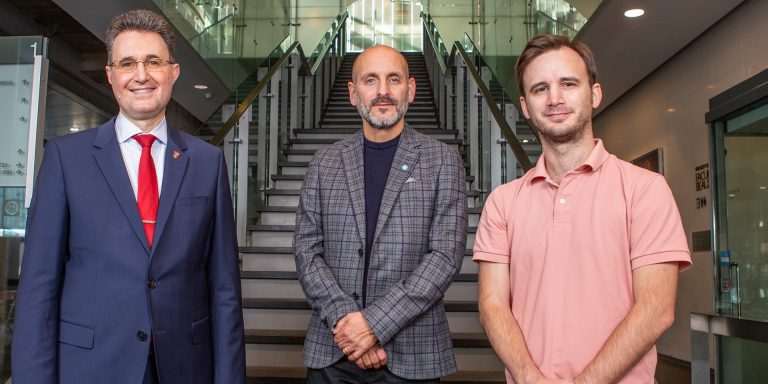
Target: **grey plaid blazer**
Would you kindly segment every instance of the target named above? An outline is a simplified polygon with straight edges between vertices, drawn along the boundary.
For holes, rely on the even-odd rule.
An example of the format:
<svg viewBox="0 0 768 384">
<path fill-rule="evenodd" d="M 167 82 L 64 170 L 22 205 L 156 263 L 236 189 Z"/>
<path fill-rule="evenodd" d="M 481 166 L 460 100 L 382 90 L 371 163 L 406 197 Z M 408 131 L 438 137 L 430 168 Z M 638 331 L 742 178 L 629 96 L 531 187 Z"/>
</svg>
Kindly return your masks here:
<svg viewBox="0 0 768 384">
<path fill-rule="evenodd" d="M 388 355 L 388 366 L 391 372 L 406 379 L 426 379 L 439 377 L 457 371 L 448 324 L 442 298 L 460 268 L 465 251 L 467 221 L 465 175 L 463 163 L 456 151 L 445 144 L 417 132 L 406 125 L 393 161 L 382 198 L 369 267 L 366 308 L 361 309 L 366 228 L 362 131 L 319 151 L 311 161 L 302 186 L 293 243 L 295 260 L 302 287 L 313 310 L 304 346 L 304 363 L 311 368 L 324 368 L 340 360 L 344 356 L 333 341 L 332 328 L 345 314 L 361 310 Z"/>
</svg>

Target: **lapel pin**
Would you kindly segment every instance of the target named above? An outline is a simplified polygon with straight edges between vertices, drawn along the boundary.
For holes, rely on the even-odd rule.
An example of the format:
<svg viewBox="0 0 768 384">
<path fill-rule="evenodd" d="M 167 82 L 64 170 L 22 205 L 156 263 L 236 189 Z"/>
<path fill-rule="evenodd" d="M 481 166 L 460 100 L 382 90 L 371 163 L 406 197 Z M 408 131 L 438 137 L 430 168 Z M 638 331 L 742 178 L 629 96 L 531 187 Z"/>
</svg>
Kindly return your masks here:
<svg viewBox="0 0 768 384">
<path fill-rule="evenodd" d="M 408 169 L 408 165 L 404 164 L 401 167 L 401 168 L 403 171 L 407 171 Z"/>
<path fill-rule="evenodd" d="M 180 158 L 181 155 L 179 151 L 174 151 L 172 152 L 172 156 L 175 160 L 176 159 Z"/>
</svg>

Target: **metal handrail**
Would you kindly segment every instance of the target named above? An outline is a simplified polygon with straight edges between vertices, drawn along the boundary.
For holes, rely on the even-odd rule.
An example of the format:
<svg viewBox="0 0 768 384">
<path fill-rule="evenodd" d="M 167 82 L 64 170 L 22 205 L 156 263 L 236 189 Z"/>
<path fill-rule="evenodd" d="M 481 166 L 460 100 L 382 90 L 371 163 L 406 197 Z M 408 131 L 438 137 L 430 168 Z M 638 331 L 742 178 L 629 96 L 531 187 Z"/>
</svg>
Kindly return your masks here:
<svg viewBox="0 0 768 384">
<path fill-rule="evenodd" d="M 452 66 L 457 56 L 461 57 L 478 86 L 478 90 L 485 99 L 491 114 L 498 125 L 502 134 L 525 173 L 534 167 L 524 150 L 519 140 L 504 117 L 489 89 L 484 83 L 478 70 L 460 42 L 454 41 L 450 54 L 447 60 L 443 63 L 443 58 L 437 53 L 441 51 L 430 26 L 434 25 L 431 21 L 431 16 L 422 12 L 422 21 L 427 32 L 427 37 L 434 49 L 443 76 L 450 76 L 448 69 Z M 429 17 L 430 23 L 426 23 Z"/>
<path fill-rule="evenodd" d="M 258 95 L 270 82 L 272 77 L 280 68 L 284 62 L 291 54 L 295 47 L 299 45 L 299 42 L 294 42 L 278 60 L 269 69 L 265 76 L 249 93 L 245 98 L 237 107 L 232 115 L 228 119 L 223 126 L 209 142 L 211 145 L 218 146 L 238 121 L 243 114 L 253 102 Z"/>
<path fill-rule="evenodd" d="M 299 42 L 294 42 L 269 69 L 265 76 L 261 79 L 237 107 L 234 112 L 227 120 L 223 126 L 208 143 L 216 146 L 220 145 L 223 140 L 236 124 L 258 95 L 271 81 L 271 79 L 274 75 L 295 50 L 298 52 L 300 63 L 300 69 L 303 73 L 314 77 L 330 46 L 342 27 L 348 16 L 347 10 L 339 15 L 335 21 L 338 23 L 325 43 L 321 41 L 315 51 L 320 53 L 311 64 Z M 285 40 L 284 39 L 275 49 L 281 46 Z"/>
<path fill-rule="evenodd" d="M 323 47 L 320 48 L 318 56 L 312 64 L 311 69 L 311 75 L 314 76 L 315 75 L 320 63 L 325 56 L 333 41 L 335 37 L 340 31 L 348 16 L 348 12 L 346 10 L 338 16 L 336 21 L 337 23 L 335 28 L 325 43 Z M 312 52 L 318 51 L 317 48 Z M 306 60 L 302 60 L 303 62 L 307 62 Z M 322 45 L 322 38 L 320 43 Z M 302 59 L 303 57 L 303 50 L 302 52 Z"/>
</svg>

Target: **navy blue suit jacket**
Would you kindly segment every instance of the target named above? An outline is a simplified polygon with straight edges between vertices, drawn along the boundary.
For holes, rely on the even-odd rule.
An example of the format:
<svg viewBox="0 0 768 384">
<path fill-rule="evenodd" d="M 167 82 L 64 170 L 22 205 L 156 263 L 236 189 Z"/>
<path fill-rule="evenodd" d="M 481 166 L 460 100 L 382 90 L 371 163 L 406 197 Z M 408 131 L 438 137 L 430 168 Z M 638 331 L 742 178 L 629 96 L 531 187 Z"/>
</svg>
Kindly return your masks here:
<svg viewBox="0 0 768 384">
<path fill-rule="evenodd" d="M 47 145 L 29 213 L 20 283 L 18 290 L 12 355 L 13 383 L 78 383 L 138 384 L 142 382 L 150 346 L 150 330 L 153 336 L 159 375 L 162 383 L 245 383 L 244 338 L 238 260 L 230 192 L 225 164 L 221 151 L 187 134 L 169 127 L 164 173 L 153 245 L 149 248 L 117 139 L 113 119 L 100 127 L 51 140 Z"/>
</svg>

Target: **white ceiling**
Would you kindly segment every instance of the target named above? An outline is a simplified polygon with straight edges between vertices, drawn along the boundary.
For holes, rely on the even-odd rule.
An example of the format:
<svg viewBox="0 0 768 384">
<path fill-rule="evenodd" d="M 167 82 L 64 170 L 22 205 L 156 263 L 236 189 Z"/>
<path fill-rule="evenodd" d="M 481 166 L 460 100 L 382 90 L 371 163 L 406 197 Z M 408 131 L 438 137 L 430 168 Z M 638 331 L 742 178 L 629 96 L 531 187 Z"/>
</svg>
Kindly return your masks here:
<svg viewBox="0 0 768 384">
<path fill-rule="evenodd" d="M 575 39 L 585 43 L 595 52 L 599 73 L 599 81 L 603 87 L 603 103 L 595 113 L 599 113 L 690 43 L 744 0 L 605 0 L 595 11 Z M 636 19 L 629 19 L 623 16 L 624 11 L 633 8 L 643 8 L 646 14 Z"/>
</svg>

